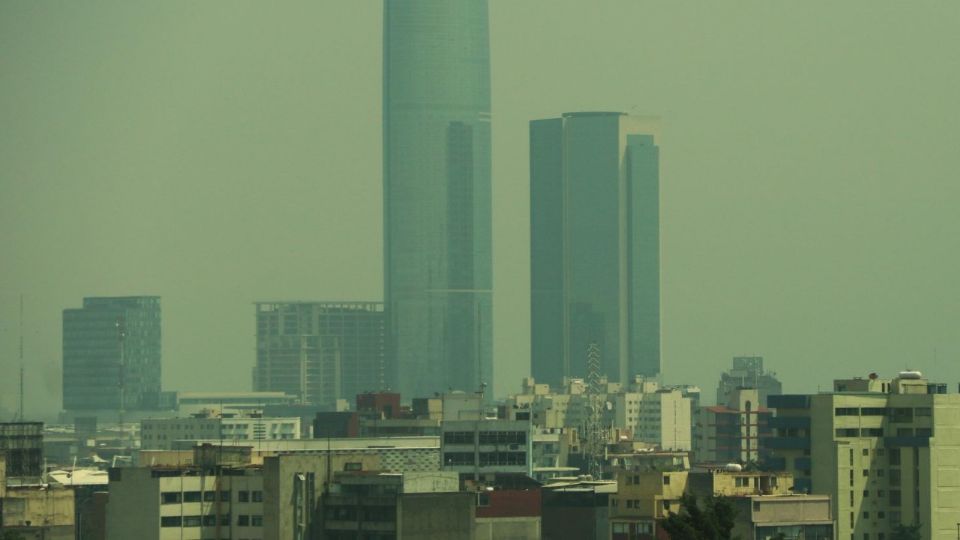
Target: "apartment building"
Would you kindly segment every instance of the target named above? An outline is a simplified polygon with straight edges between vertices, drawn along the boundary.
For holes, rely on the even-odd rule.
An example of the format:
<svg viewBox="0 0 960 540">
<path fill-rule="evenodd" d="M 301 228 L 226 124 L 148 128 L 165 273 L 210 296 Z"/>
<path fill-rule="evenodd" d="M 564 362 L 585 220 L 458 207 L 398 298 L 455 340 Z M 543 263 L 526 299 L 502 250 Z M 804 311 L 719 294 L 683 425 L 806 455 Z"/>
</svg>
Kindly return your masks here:
<svg viewBox="0 0 960 540">
<path fill-rule="evenodd" d="M 870 377 L 835 381 L 833 392 L 813 395 L 770 396 L 770 406 L 776 408 L 776 415 L 771 421 L 777 435 L 768 441 L 772 456 L 769 465 L 794 472 L 798 489 L 831 497 L 836 510 L 838 539 L 887 540 L 898 525 L 919 525 L 924 538 L 945 540 L 955 538 L 960 517 L 960 395 L 946 393 L 946 384 L 930 384 L 919 372 L 906 371 L 891 379 L 883 379 L 872 373 Z"/>
<path fill-rule="evenodd" d="M 697 445 L 695 458 L 697 463 L 748 463 L 760 461 L 764 441 L 770 436 L 771 429 L 769 423 L 773 412 L 761 405 L 759 390 L 740 388 L 727 393 L 727 402 L 712 406 L 701 408 L 697 428 L 700 439 Z"/>
<path fill-rule="evenodd" d="M 443 421 L 442 425 L 441 450 L 443 470 L 459 472 L 462 479 L 470 478 L 474 480 L 479 480 L 491 473 L 522 473 L 528 475 L 532 475 L 532 441 L 530 421 L 513 420 L 485 419 L 475 420 Z"/>
<path fill-rule="evenodd" d="M 301 433 L 300 417 L 280 418 L 267 418 L 259 415 L 243 416 L 228 414 L 216 415 L 206 411 L 187 418 L 145 419 L 141 421 L 141 448 L 148 450 L 170 450 L 178 447 L 177 441 L 217 440 L 238 440 L 253 441 L 276 440 L 293 440 L 300 439 Z"/>
</svg>

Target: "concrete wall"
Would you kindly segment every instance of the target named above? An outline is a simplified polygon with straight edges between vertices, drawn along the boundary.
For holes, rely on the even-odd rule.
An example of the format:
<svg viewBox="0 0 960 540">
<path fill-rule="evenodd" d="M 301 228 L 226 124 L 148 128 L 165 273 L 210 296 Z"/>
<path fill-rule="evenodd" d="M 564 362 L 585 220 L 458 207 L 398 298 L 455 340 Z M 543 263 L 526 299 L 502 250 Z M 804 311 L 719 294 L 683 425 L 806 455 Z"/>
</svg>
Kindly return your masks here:
<svg viewBox="0 0 960 540">
<path fill-rule="evenodd" d="M 513 517 L 511 518 L 477 518 L 475 525 L 475 540 L 540 540 L 541 517 Z"/>
<path fill-rule="evenodd" d="M 72 490 L 63 488 L 33 486 L 9 488 L 3 501 L 3 516 L 2 522 L 6 525 L 4 530 L 18 531 L 26 540 L 38 539 L 51 540 L 72 540 L 74 536 L 74 496 Z"/>
<path fill-rule="evenodd" d="M 476 497 L 473 493 L 459 492 L 457 493 L 427 494 L 414 494 L 402 496 L 399 504 L 398 537 L 404 540 L 474 540 L 474 516 Z"/>
</svg>

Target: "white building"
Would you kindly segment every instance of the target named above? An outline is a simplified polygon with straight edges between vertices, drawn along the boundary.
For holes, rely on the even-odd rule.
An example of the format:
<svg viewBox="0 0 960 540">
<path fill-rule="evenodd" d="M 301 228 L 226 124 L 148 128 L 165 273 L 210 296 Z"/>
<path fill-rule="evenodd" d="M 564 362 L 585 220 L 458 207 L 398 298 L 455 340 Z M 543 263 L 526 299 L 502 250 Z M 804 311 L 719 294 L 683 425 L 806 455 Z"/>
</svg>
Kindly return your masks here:
<svg viewBox="0 0 960 540">
<path fill-rule="evenodd" d="M 522 473 L 528 475 L 532 475 L 532 439 L 530 422 L 519 420 L 482 420 L 447 421 L 442 423 L 441 451 L 442 470 L 459 472 L 461 477 L 471 475 L 475 479 L 480 479 L 484 474 L 501 473 Z"/>
<path fill-rule="evenodd" d="M 141 448 L 151 450 L 168 450 L 176 448 L 176 441 L 215 440 L 287 440 L 300 439 L 301 418 L 297 417 L 281 418 L 267 418 L 259 416 L 236 416 L 228 414 L 220 415 L 206 414 L 201 413 L 187 418 L 146 419 L 141 421 Z"/>
<path fill-rule="evenodd" d="M 225 468 L 217 475 L 199 468 L 157 468 L 140 467 L 111 469 L 108 500 L 106 508 L 106 540 L 180 540 L 229 539 L 258 540 L 263 538 L 263 472 L 259 467 Z"/>
</svg>

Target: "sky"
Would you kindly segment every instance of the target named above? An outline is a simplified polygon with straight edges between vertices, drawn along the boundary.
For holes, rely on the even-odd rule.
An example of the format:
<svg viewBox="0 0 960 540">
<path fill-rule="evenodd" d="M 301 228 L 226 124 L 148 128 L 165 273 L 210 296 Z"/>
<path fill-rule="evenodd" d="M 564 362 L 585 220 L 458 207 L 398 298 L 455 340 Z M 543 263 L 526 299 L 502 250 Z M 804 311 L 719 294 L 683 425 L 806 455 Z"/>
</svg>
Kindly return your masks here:
<svg viewBox="0 0 960 540">
<path fill-rule="evenodd" d="M 700 385 L 711 402 L 719 375 L 734 355 L 762 354 L 790 393 L 827 389 L 833 379 L 914 368 L 954 388 L 960 377 L 960 253 L 957 238 L 960 231 L 960 69 L 955 56 L 960 3 L 882 1 L 687 3 L 632 0 L 490 0 L 493 124 L 495 382 L 500 393 L 516 391 L 529 369 L 529 248 L 528 121 L 574 110 L 612 110 L 661 116 L 662 316 L 664 381 Z M 254 361 L 254 300 L 382 299 L 381 136 L 382 3 L 372 0 L 327 0 L 320 2 L 0 1 L 0 416 L 16 408 L 19 294 L 24 294 L 28 417 L 50 417 L 61 408 L 61 312 L 90 296 L 151 294 L 162 296 L 165 390 L 248 390 Z"/>
</svg>

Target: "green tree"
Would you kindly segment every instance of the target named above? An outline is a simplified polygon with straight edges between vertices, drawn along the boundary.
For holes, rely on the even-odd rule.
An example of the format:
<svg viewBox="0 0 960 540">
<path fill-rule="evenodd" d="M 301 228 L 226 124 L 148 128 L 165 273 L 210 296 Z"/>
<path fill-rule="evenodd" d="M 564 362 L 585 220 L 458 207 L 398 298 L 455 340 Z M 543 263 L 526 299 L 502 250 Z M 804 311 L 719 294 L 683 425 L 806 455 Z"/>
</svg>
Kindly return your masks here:
<svg viewBox="0 0 960 540">
<path fill-rule="evenodd" d="M 895 526 L 891 535 L 891 540 L 921 540 L 921 525 L 918 523 L 911 525 L 900 524 Z"/>
<path fill-rule="evenodd" d="M 680 509 L 678 513 L 672 513 L 666 518 L 659 521 L 660 526 L 667 532 L 672 540 L 739 540 L 731 536 L 736 516 L 736 509 L 729 499 L 722 497 L 712 496 L 705 498 L 701 504 L 694 495 L 684 494 L 681 499 Z"/>
</svg>

